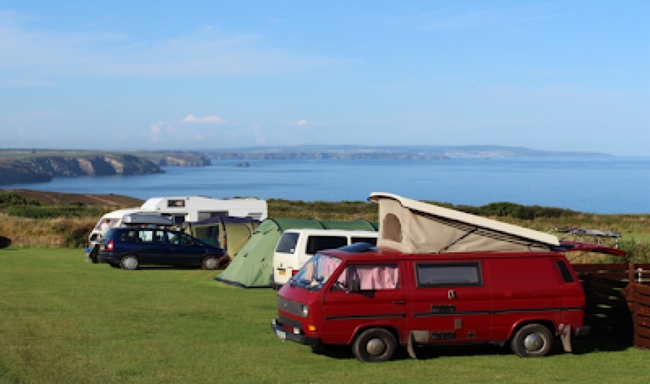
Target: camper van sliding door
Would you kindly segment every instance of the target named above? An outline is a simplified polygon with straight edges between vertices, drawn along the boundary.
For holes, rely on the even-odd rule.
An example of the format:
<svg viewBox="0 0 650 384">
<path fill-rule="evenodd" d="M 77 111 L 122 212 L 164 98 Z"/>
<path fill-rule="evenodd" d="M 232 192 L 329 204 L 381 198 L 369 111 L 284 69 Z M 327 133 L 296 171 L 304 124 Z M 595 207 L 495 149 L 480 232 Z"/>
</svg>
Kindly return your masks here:
<svg viewBox="0 0 650 384">
<path fill-rule="evenodd" d="M 410 323 L 408 328 L 412 331 L 420 331 L 417 342 L 425 343 L 466 342 L 489 340 L 490 334 L 491 310 L 490 289 L 484 285 L 483 270 L 479 261 L 467 262 L 423 262 L 414 264 L 416 281 L 416 285 L 409 300 Z"/>
</svg>

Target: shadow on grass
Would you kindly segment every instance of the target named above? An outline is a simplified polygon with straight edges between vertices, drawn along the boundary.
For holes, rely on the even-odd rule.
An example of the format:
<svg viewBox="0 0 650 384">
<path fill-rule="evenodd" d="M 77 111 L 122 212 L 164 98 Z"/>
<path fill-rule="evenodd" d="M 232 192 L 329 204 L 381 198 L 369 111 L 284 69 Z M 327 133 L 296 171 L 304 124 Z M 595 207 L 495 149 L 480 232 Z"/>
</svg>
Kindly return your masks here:
<svg viewBox="0 0 650 384">
<path fill-rule="evenodd" d="M 172 270 L 184 270 L 189 271 L 187 270 L 204 271 L 211 271 L 216 272 L 225 270 L 222 268 L 208 270 L 195 266 L 186 266 L 182 265 L 180 266 L 158 265 L 142 265 L 138 267 L 136 271 L 149 271 Z M 96 265 L 103 266 L 110 266 L 105 263 L 99 263 Z M 114 269 L 121 270 L 121 268 L 117 267 Z"/>
<path fill-rule="evenodd" d="M 423 360 L 434 359 L 443 356 L 449 357 L 460 356 L 481 356 L 514 355 L 507 343 L 503 346 L 488 344 L 460 345 L 441 345 L 424 347 L 416 345 L 415 350 L 418 360 Z M 632 347 L 632 342 L 626 342 L 627 337 L 622 337 L 618 334 L 608 333 L 603 331 L 592 335 L 572 340 L 573 350 L 572 354 L 576 355 L 580 355 L 599 352 L 606 352 L 621 351 Z M 313 353 L 336 359 L 355 359 L 350 346 L 318 346 L 312 348 Z M 393 360 L 405 360 L 410 358 L 405 348 L 401 347 L 398 351 Z M 551 355 L 564 354 L 561 343 L 558 338 Z"/>
</svg>

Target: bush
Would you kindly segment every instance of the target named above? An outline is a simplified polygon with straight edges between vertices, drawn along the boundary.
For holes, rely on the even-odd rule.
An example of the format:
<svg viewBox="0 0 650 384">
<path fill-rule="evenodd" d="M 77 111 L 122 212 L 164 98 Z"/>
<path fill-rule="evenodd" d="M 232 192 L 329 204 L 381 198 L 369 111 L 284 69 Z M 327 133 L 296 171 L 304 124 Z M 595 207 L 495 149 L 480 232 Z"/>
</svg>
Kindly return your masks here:
<svg viewBox="0 0 650 384">
<path fill-rule="evenodd" d="M 650 242 L 642 240 L 638 241 L 634 239 L 624 239 L 619 241 L 619 248 L 623 250 L 627 253 L 625 260 L 628 262 L 639 263 L 650 263 Z M 617 259 L 619 260 L 614 262 L 621 262 L 620 258 Z"/>
<path fill-rule="evenodd" d="M 64 247 L 75 248 L 87 246 L 89 229 L 85 227 L 81 227 L 79 228 L 74 228 L 69 230 L 63 240 L 62 244 Z"/>
<path fill-rule="evenodd" d="M 106 209 L 102 207 L 95 207 L 68 205 L 46 205 L 44 206 L 21 205 L 17 206 L 11 206 L 5 209 L 5 212 L 10 215 L 19 217 L 37 219 L 44 219 L 61 217 L 65 217 L 69 218 L 74 217 L 100 217 L 105 213 Z"/>
<path fill-rule="evenodd" d="M 40 202 L 36 199 L 28 198 L 13 192 L 0 192 L 0 206 L 39 206 Z"/>
</svg>

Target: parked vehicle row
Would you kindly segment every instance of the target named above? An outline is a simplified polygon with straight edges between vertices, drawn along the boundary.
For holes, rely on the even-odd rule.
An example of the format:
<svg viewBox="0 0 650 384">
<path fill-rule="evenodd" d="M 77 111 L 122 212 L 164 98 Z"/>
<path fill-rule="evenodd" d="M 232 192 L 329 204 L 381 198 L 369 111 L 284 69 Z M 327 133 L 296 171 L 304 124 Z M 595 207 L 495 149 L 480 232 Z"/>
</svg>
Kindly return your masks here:
<svg viewBox="0 0 650 384">
<path fill-rule="evenodd" d="M 569 353 L 572 349 L 572 338 L 589 334 L 590 326 L 584 323 L 585 295 L 582 285 L 564 254 L 572 251 L 605 253 L 622 256 L 624 251 L 598 244 L 561 240 L 552 235 L 384 193 L 373 193 L 368 199 L 379 204 L 380 231 L 316 229 L 256 230 L 257 234 L 276 233 L 273 242 L 267 241 L 265 250 L 273 253 L 272 283 L 277 289 L 278 316 L 272 319 L 271 329 L 279 339 L 314 346 L 348 345 L 359 361 L 374 362 L 391 360 L 401 347 L 414 359 L 420 346 L 486 343 L 507 346 L 519 357 L 539 357 L 549 355 L 558 343 Z M 224 249 L 207 244 L 162 222 L 139 226 L 146 217 L 123 218 L 126 227 L 112 228 L 103 237 L 97 249 L 97 260 L 117 268 L 132 270 L 144 265 L 190 266 L 216 270 L 228 256 Z"/>
</svg>

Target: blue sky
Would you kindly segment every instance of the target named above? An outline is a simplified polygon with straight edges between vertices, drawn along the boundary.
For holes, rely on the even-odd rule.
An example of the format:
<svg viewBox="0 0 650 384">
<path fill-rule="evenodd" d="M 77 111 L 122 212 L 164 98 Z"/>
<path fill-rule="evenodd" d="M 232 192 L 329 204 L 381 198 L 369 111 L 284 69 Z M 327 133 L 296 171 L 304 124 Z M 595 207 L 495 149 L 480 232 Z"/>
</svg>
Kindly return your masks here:
<svg viewBox="0 0 650 384">
<path fill-rule="evenodd" d="M 394 145 L 510 145 L 544 150 L 597 151 L 619 155 L 650 156 L 650 1 L 639 1 L 362 1 L 113 1 L 109 2 L 4 0 L 0 2 L 0 148 L 147 149 L 190 149 L 315 144 Z"/>
</svg>

